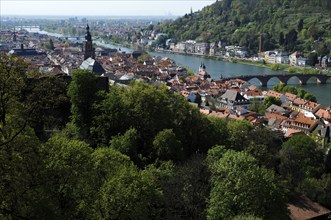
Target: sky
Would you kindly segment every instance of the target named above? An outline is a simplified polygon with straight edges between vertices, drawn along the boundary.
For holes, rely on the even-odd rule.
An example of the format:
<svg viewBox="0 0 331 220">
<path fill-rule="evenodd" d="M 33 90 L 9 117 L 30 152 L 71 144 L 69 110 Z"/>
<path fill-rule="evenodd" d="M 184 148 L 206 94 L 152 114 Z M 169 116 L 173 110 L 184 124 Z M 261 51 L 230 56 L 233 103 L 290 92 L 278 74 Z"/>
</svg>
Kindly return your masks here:
<svg viewBox="0 0 331 220">
<path fill-rule="evenodd" d="M 137 16 L 180 16 L 184 15 L 192 10 L 197 11 L 208 5 L 210 5 L 217 0 L 210 1 L 212 0 L 96 0 L 98 1 L 90 0 L 36 0 L 32 1 L 28 0 L 0 0 L 0 16 L 11 15 L 53 15 L 76 16 L 130 16 L 128 15 Z"/>
</svg>

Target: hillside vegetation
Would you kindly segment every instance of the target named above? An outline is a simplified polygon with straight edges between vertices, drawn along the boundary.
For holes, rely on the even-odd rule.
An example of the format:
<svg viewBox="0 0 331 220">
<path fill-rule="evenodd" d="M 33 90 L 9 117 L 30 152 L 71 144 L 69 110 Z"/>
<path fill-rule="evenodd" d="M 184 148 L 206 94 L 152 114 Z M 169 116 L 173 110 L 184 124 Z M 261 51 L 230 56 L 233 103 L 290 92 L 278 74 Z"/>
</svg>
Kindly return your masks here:
<svg viewBox="0 0 331 220">
<path fill-rule="evenodd" d="M 185 98 L 178 94 L 171 92 L 162 84 L 153 86 L 139 82 L 132 83 L 129 87 L 112 86 L 108 88 L 99 86 L 97 77 L 94 73 L 83 70 L 74 70 L 71 79 L 41 74 L 19 58 L 7 55 L 0 57 L 0 220 L 33 219 L 49 219 L 53 220 L 72 219 L 105 219 L 109 220 L 135 219 L 139 220 L 162 219 L 289 219 L 288 202 L 299 195 L 303 195 L 331 209 L 331 152 L 321 146 L 321 140 L 317 134 L 313 137 L 299 135 L 283 141 L 275 132 L 264 126 L 255 127 L 245 120 L 229 121 L 200 114 L 199 109 L 190 105 Z M 279 85 L 274 90 L 293 91 L 293 88 Z M 298 94 L 303 92 L 297 89 Z"/>
<path fill-rule="evenodd" d="M 315 50 L 322 54 L 326 54 L 330 53 L 331 45 L 331 0 L 272 0 L 268 1 L 262 0 L 224 0 L 222 1 L 217 1 L 213 4 L 202 9 L 201 11 L 188 13 L 172 22 L 167 21 L 159 25 L 158 27 L 176 41 L 181 41 L 191 39 L 201 42 L 222 42 L 228 44 L 234 44 L 247 47 L 252 52 L 257 52 L 259 47 L 259 37 L 262 36 L 262 51 L 270 50 L 275 48 L 284 49 L 289 51 L 300 50 L 307 52 Z"/>
</svg>

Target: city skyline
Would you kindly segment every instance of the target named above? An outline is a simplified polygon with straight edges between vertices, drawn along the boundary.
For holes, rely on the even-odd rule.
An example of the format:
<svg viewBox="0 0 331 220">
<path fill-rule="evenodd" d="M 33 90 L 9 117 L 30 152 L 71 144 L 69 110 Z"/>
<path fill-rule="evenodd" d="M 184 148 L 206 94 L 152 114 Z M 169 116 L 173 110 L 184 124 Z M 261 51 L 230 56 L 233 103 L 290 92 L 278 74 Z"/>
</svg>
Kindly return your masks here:
<svg viewBox="0 0 331 220">
<path fill-rule="evenodd" d="M 190 12 L 191 11 L 197 11 L 213 3 L 215 1 L 205 0 L 159 0 L 155 1 L 149 0 L 124 0 L 120 1 L 112 0 L 90 1 L 75 0 L 65 1 L 61 0 L 43 1 L 38 0 L 32 1 L 3 0 L 0 2 L 1 6 L 1 16 L 10 15 L 24 15 L 29 16 L 33 15 L 40 16 L 104 16 L 180 16 Z"/>
</svg>

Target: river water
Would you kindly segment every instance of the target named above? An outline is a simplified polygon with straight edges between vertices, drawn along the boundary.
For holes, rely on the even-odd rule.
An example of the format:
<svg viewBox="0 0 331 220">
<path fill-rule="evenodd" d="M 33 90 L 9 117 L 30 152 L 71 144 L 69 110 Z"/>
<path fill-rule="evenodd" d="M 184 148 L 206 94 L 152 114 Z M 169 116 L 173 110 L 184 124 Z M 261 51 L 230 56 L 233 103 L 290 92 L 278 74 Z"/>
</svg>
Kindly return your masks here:
<svg viewBox="0 0 331 220">
<path fill-rule="evenodd" d="M 243 64 L 237 63 L 226 62 L 210 58 L 186 55 L 176 54 L 163 53 L 159 52 L 148 52 L 153 56 L 157 56 L 168 57 L 174 60 L 177 64 L 190 69 L 195 72 L 198 72 L 199 67 L 201 63 L 204 63 L 206 67 L 206 71 L 210 74 L 213 79 L 220 79 L 221 76 L 225 77 L 245 75 L 266 74 L 288 74 L 287 72 L 281 71 L 276 71 L 266 68 Z M 300 85 L 297 78 L 294 77 L 289 80 L 288 84 L 297 87 L 301 87 L 305 90 L 315 95 L 317 98 L 317 102 L 325 106 L 331 106 L 331 79 L 329 79 L 327 84 L 317 84 L 316 78 L 312 78 L 308 81 L 307 85 Z M 100 46 L 119 49 L 120 47 L 122 51 L 131 53 L 132 49 L 123 47 L 121 46 L 117 46 L 96 41 L 95 43 Z M 55 33 L 51 33 L 44 31 L 36 30 L 31 31 L 56 37 L 60 37 L 64 35 Z M 269 80 L 267 88 L 261 88 L 264 89 L 270 89 L 280 81 L 275 78 Z M 256 86 L 260 86 L 258 79 L 252 79 L 250 82 Z"/>
<path fill-rule="evenodd" d="M 243 64 L 237 63 L 227 62 L 204 57 L 192 56 L 177 54 L 172 54 L 156 52 L 150 52 L 151 55 L 156 56 L 165 56 L 175 60 L 177 64 L 187 67 L 197 73 L 201 63 L 204 63 L 206 67 L 206 71 L 210 74 L 213 79 L 220 79 L 221 76 L 225 77 L 245 75 L 268 74 L 288 74 L 288 72 L 280 71 L 276 71 L 266 68 Z M 317 79 L 313 77 L 308 81 L 307 85 L 300 85 L 298 80 L 295 76 L 289 80 L 288 84 L 297 87 L 301 87 L 305 90 L 315 95 L 317 98 L 317 102 L 325 106 L 331 106 L 331 79 L 329 79 L 327 84 L 317 84 Z M 277 78 L 273 78 L 269 80 L 267 88 L 262 89 L 271 89 L 272 87 L 280 82 Z M 253 78 L 250 82 L 255 85 L 260 86 L 259 80 Z"/>
</svg>

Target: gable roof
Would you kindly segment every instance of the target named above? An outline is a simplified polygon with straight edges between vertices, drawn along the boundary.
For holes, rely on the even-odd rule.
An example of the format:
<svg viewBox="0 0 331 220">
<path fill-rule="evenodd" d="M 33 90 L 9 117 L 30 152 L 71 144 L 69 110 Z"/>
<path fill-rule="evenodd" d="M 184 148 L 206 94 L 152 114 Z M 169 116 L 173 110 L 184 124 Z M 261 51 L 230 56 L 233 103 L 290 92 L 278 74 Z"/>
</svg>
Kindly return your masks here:
<svg viewBox="0 0 331 220">
<path fill-rule="evenodd" d="M 298 97 L 294 94 L 286 92 L 285 95 L 289 101 L 292 101 L 296 99 Z"/>
<path fill-rule="evenodd" d="M 224 99 L 226 99 L 230 101 L 236 101 L 243 100 L 248 101 L 247 99 L 242 96 L 239 92 L 232 90 L 227 90 L 221 97 Z"/>
<path fill-rule="evenodd" d="M 282 107 L 278 106 L 274 104 L 273 104 L 265 110 L 267 111 L 265 112 L 272 112 L 270 113 L 277 112 L 281 113 L 287 111 Z"/>
<path fill-rule="evenodd" d="M 83 62 L 80 67 L 80 69 L 88 70 L 97 74 L 98 74 L 102 75 L 101 74 L 105 73 L 105 71 L 103 67 L 102 67 L 100 63 L 90 57 L 90 58 L 87 59 L 83 61 Z"/>
<path fill-rule="evenodd" d="M 300 220 L 313 219 L 315 218 L 329 215 L 331 212 L 330 210 L 326 208 L 315 202 L 313 202 L 305 196 L 302 196 L 295 199 L 290 203 L 288 205 L 291 214 L 290 216 L 292 220 Z"/>
<path fill-rule="evenodd" d="M 331 120 L 331 109 L 320 109 L 314 114 L 321 118 L 324 118 L 326 120 Z"/>
<path fill-rule="evenodd" d="M 268 90 L 267 92 L 267 96 L 272 96 L 278 98 L 282 98 L 280 97 L 285 96 L 283 94 L 272 90 Z"/>
</svg>

